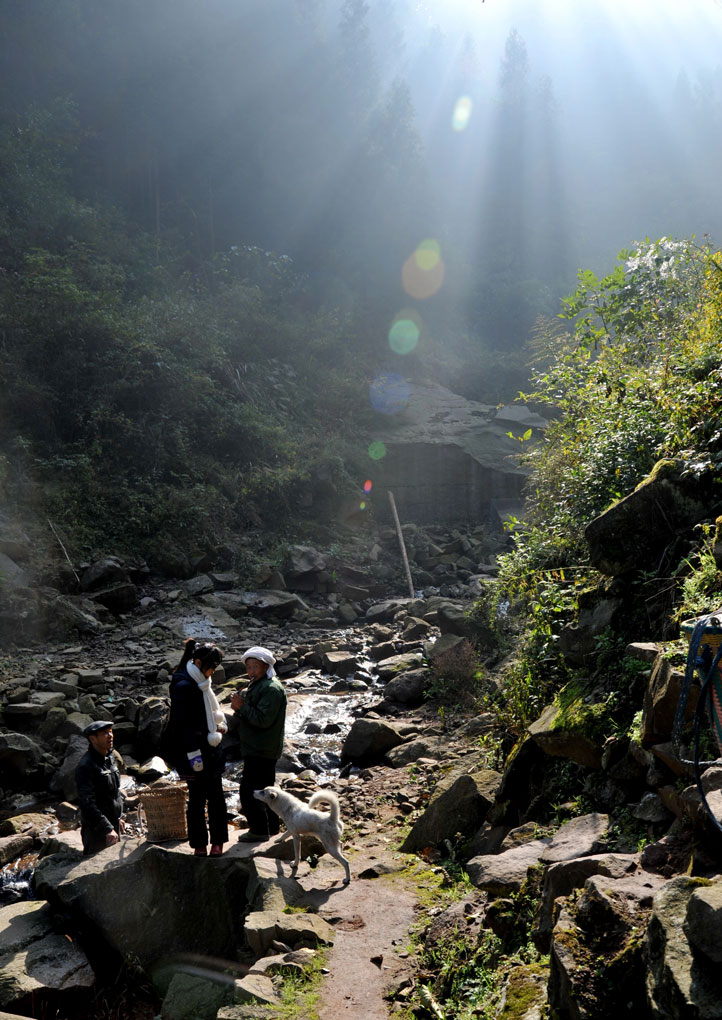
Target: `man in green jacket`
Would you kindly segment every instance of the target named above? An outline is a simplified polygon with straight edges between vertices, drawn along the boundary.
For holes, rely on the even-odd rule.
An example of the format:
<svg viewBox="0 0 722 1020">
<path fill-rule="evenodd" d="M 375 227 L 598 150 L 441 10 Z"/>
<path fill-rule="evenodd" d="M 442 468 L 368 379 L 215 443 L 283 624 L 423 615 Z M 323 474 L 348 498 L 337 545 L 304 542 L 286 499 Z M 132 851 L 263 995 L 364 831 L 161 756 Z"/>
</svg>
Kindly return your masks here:
<svg viewBox="0 0 722 1020">
<path fill-rule="evenodd" d="M 277 762 L 283 750 L 287 696 L 273 668 L 275 658 L 269 650 L 260 646 L 252 646 L 242 656 L 250 682 L 243 692 L 235 692 L 230 702 L 239 719 L 238 733 L 240 737 L 243 771 L 240 783 L 240 804 L 250 829 L 238 837 L 241 842 L 256 842 L 266 840 L 279 832 L 281 819 L 253 796 L 254 791 L 275 784 Z"/>
</svg>

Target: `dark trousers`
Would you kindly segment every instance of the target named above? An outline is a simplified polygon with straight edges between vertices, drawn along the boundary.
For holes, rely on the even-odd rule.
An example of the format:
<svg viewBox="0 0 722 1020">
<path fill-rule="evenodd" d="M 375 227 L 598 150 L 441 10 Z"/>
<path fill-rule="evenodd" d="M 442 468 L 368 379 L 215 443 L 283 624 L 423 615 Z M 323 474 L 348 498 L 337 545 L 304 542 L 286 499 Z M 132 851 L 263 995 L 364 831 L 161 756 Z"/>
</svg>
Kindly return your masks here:
<svg viewBox="0 0 722 1020">
<path fill-rule="evenodd" d="M 227 813 L 221 775 L 203 771 L 182 777 L 188 784 L 188 799 L 186 813 L 189 845 L 193 848 L 206 847 L 210 830 L 210 844 L 225 844 L 228 840 Z M 206 823 L 206 806 L 208 818 L 208 827 Z"/>
<path fill-rule="evenodd" d="M 105 848 L 106 844 L 105 840 L 108 833 L 105 831 L 100 832 L 96 829 L 81 824 L 81 835 L 84 855 L 88 855 L 93 854 Z M 114 831 L 119 834 L 119 820 L 110 818 Z"/>
<path fill-rule="evenodd" d="M 240 785 L 240 797 L 241 809 L 246 818 L 250 831 L 258 835 L 271 836 L 278 834 L 280 827 L 280 818 L 252 795 L 253 791 L 275 784 L 276 759 L 272 759 L 246 755 L 243 762 L 243 769 Z"/>
</svg>

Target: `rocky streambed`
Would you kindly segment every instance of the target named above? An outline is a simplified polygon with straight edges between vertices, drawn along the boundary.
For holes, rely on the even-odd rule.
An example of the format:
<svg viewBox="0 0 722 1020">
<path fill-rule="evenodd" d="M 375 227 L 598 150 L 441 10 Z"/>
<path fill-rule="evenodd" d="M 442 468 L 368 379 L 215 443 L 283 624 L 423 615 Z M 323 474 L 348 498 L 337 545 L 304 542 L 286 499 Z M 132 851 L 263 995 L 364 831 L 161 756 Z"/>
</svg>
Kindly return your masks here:
<svg viewBox="0 0 722 1020">
<path fill-rule="evenodd" d="M 6 865 L 11 902 L 0 908 L 0 1007 L 27 1016 L 246 1020 L 277 1015 L 288 974 L 312 969 L 319 953 L 327 966 L 316 1011 L 325 1020 L 353 1007 L 354 1020 L 379 1020 L 392 1014 L 461 1018 L 454 982 L 468 976 L 468 1015 L 490 1018 L 603 1018 L 630 1014 L 657 1017 L 719 1017 L 717 951 L 722 899 L 720 856 L 709 836 L 688 769 L 667 742 L 681 677 L 663 644 L 631 644 L 626 655 L 639 664 L 634 683 L 641 710 L 640 736 L 599 740 L 577 714 L 551 703 L 506 757 L 493 714 L 428 699 L 429 688 L 443 686 L 444 663 L 473 634 L 468 616 L 473 580 L 456 577 L 456 591 L 352 599 L 327 592 L 241 591 L 213 572 L 181 582 L 138 585 L 134 607 L 73 641 L 13 648 L 3 659 L 2 684 L 0 863 Z M 340 796 L 353 882 L 344 889 L 341 869 L 309 839 L 298 876 L 290 876 L 291 841 L 280 839 L 255 847 L 233 842 L 220 860 L 197 861 L 182 840 L 152 844 L 138 825 L 118 844 L 87 860 L 80 855 L 73 784 L 74 766 L 86 745 L 81 731 L 90 719 L 112 717 L 132 806 L 137 786 L 164 780 L 156 752 L 166 715 L 168 678 L 185 636 L 217 639 L 226 654 L 214 681 L 224 706 L 243 677 L 240 654 L 252 643 L 272 646 L 290 696 L 288 742 L 280 768 L 284 786 L 305 798 L 320 785 L 331 785 Z M 229 815 L 235 815 L 233 769 L 237 752 L 232 724 L 227 735 Z M 710 798 L 722 787 L 722 767 L 705 773 Z"/>
</svg>

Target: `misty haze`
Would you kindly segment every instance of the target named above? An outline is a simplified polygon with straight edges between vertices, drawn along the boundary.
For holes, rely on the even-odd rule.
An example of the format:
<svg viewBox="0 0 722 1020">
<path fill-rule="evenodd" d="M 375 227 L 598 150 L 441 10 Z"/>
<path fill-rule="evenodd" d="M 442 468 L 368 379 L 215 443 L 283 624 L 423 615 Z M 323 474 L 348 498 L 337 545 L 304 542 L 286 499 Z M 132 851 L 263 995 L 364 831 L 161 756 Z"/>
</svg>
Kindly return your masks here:
<svg viewBox="0 0 722 1020">
<path fill-rule="evenodd" d="M 722 710 L 722 0 L 0 0 L 0 930 L 0 1010 L 41 1020 L 340 1020 L 503 1020 L 716 1019 L 720 1014 L 719 952 Z M 314 803 L 332 816 L 298 843 L 286 837 L 321 791 Z M 253 792 L 276 785 L 306 803 L 280 824 L 270 806 L 288 798 Z"/>
</svg>

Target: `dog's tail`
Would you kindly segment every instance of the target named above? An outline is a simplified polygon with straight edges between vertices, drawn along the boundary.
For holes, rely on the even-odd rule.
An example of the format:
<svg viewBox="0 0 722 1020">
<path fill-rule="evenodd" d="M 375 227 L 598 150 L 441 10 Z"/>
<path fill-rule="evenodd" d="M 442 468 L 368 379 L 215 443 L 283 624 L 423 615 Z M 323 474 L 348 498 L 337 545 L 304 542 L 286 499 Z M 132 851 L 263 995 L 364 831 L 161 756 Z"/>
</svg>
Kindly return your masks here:
<svg viewBox="0 0 722 1020">
<path fill-rule="evenodd" d="M 340 819 L 340 806 L 338 798 L 334 792 L 322 790 L 317 792 L 312 795 L 309 801 L 309 807 L 313 808 L 322 803 L 327 803 L 330 807 L 331 820 L 334 825 L 339 825 L 343 829 L 343 824 Z"/>
</svg>

